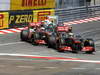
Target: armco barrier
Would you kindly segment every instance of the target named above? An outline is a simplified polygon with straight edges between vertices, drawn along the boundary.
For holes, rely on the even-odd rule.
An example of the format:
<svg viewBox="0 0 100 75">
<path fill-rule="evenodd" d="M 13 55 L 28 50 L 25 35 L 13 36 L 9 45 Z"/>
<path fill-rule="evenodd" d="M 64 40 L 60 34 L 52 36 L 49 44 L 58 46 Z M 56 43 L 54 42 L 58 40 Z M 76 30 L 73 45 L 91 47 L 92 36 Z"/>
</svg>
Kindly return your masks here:
<svg viewBox="0 0 100 75">
<path fill-rule="evenodd" d="M 45 19 L 45 17 L 43 16 L 48 15 L 57 15 L 58 17 L 59 22 L 67 22 L 77 20 L 88 18 L 93 17 L 100 16 L 100 6 L 93 6 L 89 7 L 81 7 L 70 9 L 54 9 L 56 10 L 52 9 L 40 10 L 26 10 L 12 11 L 4 11 L 6 12 L 2 11 L 1 10 L 0 15 L 4 14 L 3 21 L 1 18 L 0 21 L 0 26 L 4 26 L 2 27 L 0 27 L 0 29 L 7 28 L 13 28 L 22 27 L 26 26 L 29 22 L 34 22 L 34 21 L 36 22 L 41 20 L 39 19 Z M 1 17 L 2 19 L 2 16 Z"/>
<path fill-rule="evenodd" d="M 100 14 L 100 6 L 93 6 L 89 7 L 81 7 L 70 9 L 56 9 L 55 11 L 55 15 L 58 15 L 59 17 L 59 22 L 70 21 L 76 20 L 83 19 L 91 17 L 99 16 Z"/>
</svg>

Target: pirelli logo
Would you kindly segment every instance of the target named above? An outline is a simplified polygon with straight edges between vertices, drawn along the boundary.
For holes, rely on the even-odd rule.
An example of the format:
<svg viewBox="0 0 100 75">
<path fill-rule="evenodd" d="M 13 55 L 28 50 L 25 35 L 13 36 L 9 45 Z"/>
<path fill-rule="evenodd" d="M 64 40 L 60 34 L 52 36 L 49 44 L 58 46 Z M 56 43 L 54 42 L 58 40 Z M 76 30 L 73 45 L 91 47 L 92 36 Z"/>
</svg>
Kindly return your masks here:
<svg viewBox="0 0 100 75">
<path fill-rule="evenodd" d="M 9 13 L 7 12 L 1 12 L 0 15 L 0 29 L 7 28 L 9 27 L 8 23 Z"/>
<path fill-rule="evenodd" d="M 47 2 L 47 0 L 22 0 L 22 7 L 26 7 L 39 6 L 46 6 Z"/>
<path fill-rule="evenodd" d="M 38 12 L 37 18 L 38 16 L 38 21 L 42 21 L 46 19 L 46 17 L 44 16 L 49 15 L 52 13 L 49 11 L 41 11 L 43 12 Z"/>
<path fill-rule="evenodd" d="M 55 14 L 55 10 L 53 9 L 49 9 L 51 10 L 34 10 L 33 13 L 33 17 L 34 15 L 33 20 L 34 22 L 38 22 L 42 21 L 46 19 L 46 16 L 51 16 Z"/>
<path fill-rule="evenodd" d="M 0 14 L 0 27 L 3 27 L 4 24 L 3 23 L 4 15 L 2 14 Z"/>
<path fill-rule="evenodd" d="M 13 10 L 21 10 L 30 9 L 28 10 L 33 9 L 38 9 L 51 8 L 55 8 L 56 6 L 56 0 L 10 0 L 10 9 Z"/>
</svg>

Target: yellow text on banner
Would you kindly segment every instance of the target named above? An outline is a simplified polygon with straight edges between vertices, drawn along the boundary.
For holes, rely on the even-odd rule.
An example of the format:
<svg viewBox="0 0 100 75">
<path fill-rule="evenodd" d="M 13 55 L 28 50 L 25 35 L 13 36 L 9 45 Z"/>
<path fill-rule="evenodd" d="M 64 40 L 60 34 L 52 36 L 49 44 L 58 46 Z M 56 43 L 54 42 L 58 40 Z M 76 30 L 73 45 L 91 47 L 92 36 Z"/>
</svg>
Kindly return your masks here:
<svg viewBox="0 0 100 75">
<path fill-rule="evenodd" d="M 19 10 L 32 9 L 37 9 L 50 8 L 55 8 L 55 0 L 18 0 L 14 1 L 16 0 L 11 0 L 10 7 L 11 10 Z"/>
</svg>

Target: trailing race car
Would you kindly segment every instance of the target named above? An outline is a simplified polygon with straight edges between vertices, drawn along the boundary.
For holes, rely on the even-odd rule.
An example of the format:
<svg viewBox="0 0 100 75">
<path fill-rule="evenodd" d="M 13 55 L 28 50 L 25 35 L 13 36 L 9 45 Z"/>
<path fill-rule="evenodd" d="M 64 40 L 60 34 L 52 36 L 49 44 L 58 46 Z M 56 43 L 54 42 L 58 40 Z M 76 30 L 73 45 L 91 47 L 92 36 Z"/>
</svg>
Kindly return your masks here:
<svg viewBox="0 0 100 75">
<path fill-rule="evenodd" d="M 56 29 L 56 34 L 52 35 L 49 37 L 49 41 L 48 46 L 56 49 L 60 52 L 68 51 L 75 52 L 75 53 L 80 52 L 93 53 L 95 51 L 95 47 L 93 39 L 89 38 L 85 39 L 81 38 L 81 36 L 77 35 L 79 36 L 76 36 L 71 32 L 68 31 L 68 27 L 66 26 L 58 26 Z"/>
</svg>

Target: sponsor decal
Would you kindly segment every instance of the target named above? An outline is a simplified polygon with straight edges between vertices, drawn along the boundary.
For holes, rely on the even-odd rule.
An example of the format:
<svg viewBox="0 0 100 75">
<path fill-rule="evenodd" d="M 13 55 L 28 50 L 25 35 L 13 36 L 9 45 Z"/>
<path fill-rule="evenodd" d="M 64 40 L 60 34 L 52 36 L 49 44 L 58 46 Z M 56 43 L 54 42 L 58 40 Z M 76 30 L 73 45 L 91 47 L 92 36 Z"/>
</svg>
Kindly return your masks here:
<svg viewBox="0 0 100 75">
<path fill-rule="evenodd" d="M 26 26 L 28 23 L 33 22 L 33 12 L 31 11 L 23 11 L 15 12 L 17 11 L 12 11 L 11 13 L 10 11 L 9 22 L 10 28 L 17 27 L 19 27 Z"/>
<path fill-rule="evenodd" d="M 42 21 L 46 19 L 46 16 L 50 15 L 53 16 L 54 14 L 54 9 L 49 9 L 51 10 L 34 10 L 33 12 L 34 18 L 34 22 L 38 22 Z"/>
<path fill-rule="evenodd" d="M 0 29 L 7 28 L 8 28 L 8 16 L 9 16 L 8 12 L 4 12 L 0 13 Z"/>
</svg>

